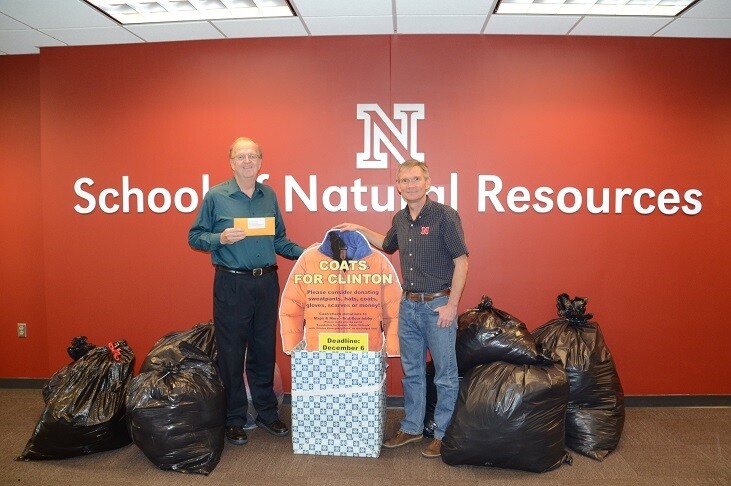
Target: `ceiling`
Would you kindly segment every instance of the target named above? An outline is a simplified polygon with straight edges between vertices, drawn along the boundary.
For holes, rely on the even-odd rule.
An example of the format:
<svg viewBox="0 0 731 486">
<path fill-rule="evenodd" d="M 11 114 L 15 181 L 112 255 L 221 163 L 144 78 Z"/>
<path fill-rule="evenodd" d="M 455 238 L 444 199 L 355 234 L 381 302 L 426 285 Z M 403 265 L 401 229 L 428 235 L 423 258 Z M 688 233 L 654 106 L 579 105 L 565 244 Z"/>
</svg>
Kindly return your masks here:
<svg viewBox="0 0 731 486">
<path fill-rule="evenodd" d="M 277 18 L 187 22 L 183 23 L 120 25 L 81 0 L 0 0 L 0 54 L 38 54 L 41 47 L 99 45 L 232 38 L 304 36 L 415 34 L 500 34 L 718 38 L 731 38 L 731 0 L 700 0 L 677 18 L 645 17 L 613 17 L 492 15 L 497 0 L 289 0 L 297 16 L 288 18 Z"/>
</svg>

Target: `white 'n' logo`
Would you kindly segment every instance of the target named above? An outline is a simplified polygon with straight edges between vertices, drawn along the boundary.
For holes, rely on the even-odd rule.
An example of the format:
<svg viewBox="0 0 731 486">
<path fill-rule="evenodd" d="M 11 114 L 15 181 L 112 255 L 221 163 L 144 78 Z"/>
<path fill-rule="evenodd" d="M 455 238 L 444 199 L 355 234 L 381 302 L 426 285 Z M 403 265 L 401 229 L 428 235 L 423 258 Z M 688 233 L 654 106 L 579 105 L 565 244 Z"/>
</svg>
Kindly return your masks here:
<svg viewBox="0 0 731 486">
<path fill-rule="evenodd" d="M 410 158 L 423 161 L 423 153 L 418 152 L 417 143 L 417 120 L 424 120 L 424 104 L 394 104 L 394 119 L 400 121 L 400 131 L 392 120 L 388 118 L 378 104 L 357 104 L 357 119 L 364 121 L 364 151 L 357 154 L 356 168 L 381 169 L 388 167 L 386 152 L 382 151 L 382 145 L 401 163 Z M 393 144 L 371 116 L 374 112 L 390 132 L 408 152 L 409 157 L 405 157 Z"/>
</svg>

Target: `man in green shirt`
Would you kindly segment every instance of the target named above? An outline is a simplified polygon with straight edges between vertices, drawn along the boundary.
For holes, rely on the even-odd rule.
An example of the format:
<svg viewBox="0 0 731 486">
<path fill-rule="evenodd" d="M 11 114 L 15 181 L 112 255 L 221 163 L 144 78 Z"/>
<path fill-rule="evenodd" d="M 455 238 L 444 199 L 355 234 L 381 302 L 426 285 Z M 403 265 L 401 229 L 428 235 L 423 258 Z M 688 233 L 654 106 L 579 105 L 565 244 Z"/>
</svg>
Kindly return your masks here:
<svg viewBox="0 0 731 486">
<path fill-rule="evenodd" d="M 251 139 L 242 137 L 235 140 L 230 149 L 229 155 L 233 178 L 215 186 L 206 194 L 188 236 L 190 247 L 210 253 L 214 268 L 213 311 L 219 370 L 225 388 L 227 409 L 226 438 L 234 444 L 244 444 L 248 441 L 245 429 L 248 404 L 243 377 L 245 368 L 253 405 L 257 410 L 256 424 L 274 435 L 283 436 L 289 434 L 289 428 L 279 419 L 276 398 L 273 388 L 277 308 L 280 287 L 277 274 L 276 253 L 293 260 L 303 253 L 303 248 L 286 238 L 286 230 L 274 190 L 256 181 L 262 162 L 262 153 L 258 144 Z"/>
</svg>

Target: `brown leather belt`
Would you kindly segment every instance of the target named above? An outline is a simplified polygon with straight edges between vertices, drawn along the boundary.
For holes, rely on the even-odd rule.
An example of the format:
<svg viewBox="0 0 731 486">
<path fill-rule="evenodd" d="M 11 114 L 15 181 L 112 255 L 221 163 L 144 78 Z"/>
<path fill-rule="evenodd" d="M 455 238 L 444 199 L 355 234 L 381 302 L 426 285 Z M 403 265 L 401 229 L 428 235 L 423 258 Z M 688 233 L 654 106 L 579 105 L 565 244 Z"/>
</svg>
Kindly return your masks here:
<svg viewBox="0 0 731 486">
<path fill-rule="evenodd" d="M 220 265 L 216 265 L 216 271 L 222 271 L 228 273 L 242 275 L 246 275 L 261 276 L 277 270 L 279 266 L 275 265 L 261 268 L 249 269 L 233 269 Z"/>
<path fill-rule="evenodd" d="M 412 301 L 416 301 L 427 302 L 431 301 L 439 297 L 448 296 L 450 295 L 450 288 L 442 291 L 433 293 L 420 293 L 404 291 L 403 293 L 406 298 Z"/>
</svg>

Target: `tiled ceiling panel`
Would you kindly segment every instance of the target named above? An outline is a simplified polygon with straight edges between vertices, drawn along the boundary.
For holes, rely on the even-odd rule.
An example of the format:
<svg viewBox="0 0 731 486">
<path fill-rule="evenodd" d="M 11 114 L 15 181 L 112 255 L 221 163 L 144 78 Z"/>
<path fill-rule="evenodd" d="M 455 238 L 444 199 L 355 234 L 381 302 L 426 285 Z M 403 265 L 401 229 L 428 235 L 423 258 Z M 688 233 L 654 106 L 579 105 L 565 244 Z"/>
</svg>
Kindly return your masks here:
<svg viewBox="0 0 731 486">
<path fill-rule="evenodd" d="M 690 7 L 687 11 L 682 14 L 682 18 L 704 18 L 709 19 L 720 18 L 731 19 L 731 0 L 703 0 L 698 3 Z"/>
<path fill-rule="evenodd" d="M 418 34 L 422 33 L 441 34 L 479 34 L 485 24 L 486 16 L 482 15 L 399 15 L 398 20 L 398 32 L 405 34 Z"/>
<path fill-rule="evenodd" d="M 396 0 L 396 11 L 398 15 L 487 15 L 493 11 L 496 0 Z"/>
<path fill-rule="evenodd" d="M 638 17 L 585 17 L 569 32 L 572 35 L 609 36 L 651 36 L 672 21 L 673 19 L 657 17 L 650 18 Z"/>
<path fill-rule="evenodd" d="M 357 17 L 311 17 L 303 19 L 310 33 L 316 36 L 323 35 L 364 35 L 393 34 L 393 20 L 391 16 L 361 16 Z"/>
<path fill-rule="evenodd" d="M 511 34 L 534 35 L 563 35 L 569 33 L 581 18 L 577 16 L 539 16 L 517 15 L 492 15 L 489 20 L 485 32 L 487 34 Z"/>
<path fill-rule="evenodd" d="M 5 31 L 0 31 L 0 45 L 5 53 L 10 54 L 39 54 L 39 47 L 64 46 L 64 43 L 41 32 L 33 30 L 7 30 Z"/>
<path fill-rule="evenodd" d="M 115 22 L 81 0 L 0 0 L 0 12 L 13 18 L 35 29 L 92 27 L 115 26 Z"/>
<path fill-rule="evenodd" d="M 142 39 L 132 33 L 128 30 L 118 26 L 111 27 L 81 28 L 57 29 L 43 29 L 42 32 L 56 39 L 69 46 L 88 45 L 123 44 L 144 42 Z"/>
<path fill-rule="evenodd" d="M 719 38 L 731 38 L 731 19 L 682 18 L 675 20 L 666 27 L 661 30 L 655 35 L 661 37 L 696 37 Z"/>
<path fill-rule="evenodd" d="M 347 17 L 370 16 L 381 16 L 392 15 L 393 8 L 391 0 L 296 0 L 291 3 L 299 14 L 304 17 Z"/>
<path fill-rule="evenodd" d="M 231 38 L 277 37 L 300 36 L 306 36 L 308 34 L 301 19 L 296 17 L 288 18 L 254 19 L 214 21 L 210 22 L 226 37 Z"/>
<path fill-rule="evenodd" d="M 259 18 L 240 20 L 214 20 L 182 23 L 142 24 L 122 26 L 82 0 L 0 0 L 0 54 L 38 54 L 41 47 L 132 43 L 227 38 L 302 36 L 361 35 L 470 34 L 503 35 L 560 35 L 731 38 L 731 0 L 700 0 L 677 18 L 639 17 L 610 18 L 604 17 L 530 15 L 526 16 L 492 14 L 498 0 L 288 0 L 297 16 L 290 18 Z"/>
<path fill-rule="evenodd" d="M 223 34 L 214 27 L 211 23 L 204 21 L 199 21 L 195 22 L 191 22 L 160 24 L 139 24 L 126 26 L 127 29 L 148 42 L 195 40 L 224 38 Z"/>
</svg>

